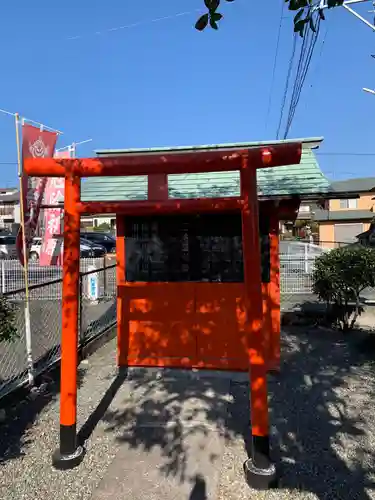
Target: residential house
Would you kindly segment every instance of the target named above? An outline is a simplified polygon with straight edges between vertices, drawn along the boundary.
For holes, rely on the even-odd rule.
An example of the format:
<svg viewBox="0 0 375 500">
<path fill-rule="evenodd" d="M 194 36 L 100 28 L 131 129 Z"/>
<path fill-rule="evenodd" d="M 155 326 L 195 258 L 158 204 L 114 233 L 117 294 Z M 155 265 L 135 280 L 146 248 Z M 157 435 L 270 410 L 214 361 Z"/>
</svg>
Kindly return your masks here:
<svg viewBox="0 0 375 500">
<path fill-rule="evenodd" d="M 20 222 L 20 213 L 19 192 L 18 188 L 9 187 L 11 188 L 0 188 L 0 231 L 15 231 L 18 229 Z"/>
<path fill-rule="evenodd" d="M 368 177 L 364 178 L 357 178 L 333 182 L 331 183 L 332 193 L 332 199 L 328 200 L 328 209 L 324 210 L 316 210 L 314 218 L 319 224 L 319 238 L 322 245 L 328 248 L 333 248 L 339 243 L 349 243 L 357 241 L 356 236 L 367 231 L 374 216 L 375 194 L 373 191 L 375 188 L 375 177 Z M 338 198 L 333 198 L 335 192 Z"/>
</svg>

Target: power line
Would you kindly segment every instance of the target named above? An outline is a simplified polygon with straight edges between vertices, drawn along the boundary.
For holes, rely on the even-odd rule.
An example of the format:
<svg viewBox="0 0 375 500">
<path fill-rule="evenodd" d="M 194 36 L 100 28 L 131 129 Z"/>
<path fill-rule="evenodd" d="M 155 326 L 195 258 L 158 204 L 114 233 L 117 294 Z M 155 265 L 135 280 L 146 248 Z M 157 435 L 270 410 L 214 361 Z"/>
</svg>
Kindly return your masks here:
<svg viewBox="0 0 375 500">
<path fill-rule="evenodd" d="M 300 98 L 301 94 L 306 78 L 311 62 L 317 40 L 319 35 L 320 25 L 320 17 L 318 17 L 314 33 L 309 26 L 305 25 L 305 29 L 303 41 L 301 48 L 298 65 L 296 76 L 293 89 L 284 138 L 285 139 L 287 138 Z"/>
<path fill-rule="evenodd" d="M 281 34 L 282 23 L 284 18 L 283 14 L 284 10 L 285 1 L 281 0 L 281 8 L 279 25 L 276 44 L 275 55 L 273 65 L 273 66 L 270 91 L 266 119 L 265 128 L 267 131 L 269 116 L 271 108 L 273 92 L 275 76 L 277 63 L 278 53 L 279 55 L 279 49 Z"/>
<path fill-rule="evenodd" d="M 178 17 L 189 15 L 194 13 L 201 12 L 201 9 L 195 9 L 191 11 L 185 11 L 170 15 L 152 19 L 140 21 L 126 25 L 114 27 L 90 33 L 91 34 L 86 34 L 68 37 L 65 39 L 70 40 L 75 40 L 84 38 L 90 36 L 95 36 L 132 28 L 147 24 L 149 24 L 163 21 L 177 18 Z"/>
<path fill-rule="evenodd" d="M 366 153 L 358 152 L 316 152 L 315 155 L 326 156 L 352 156 L 356 157 L 363 156 L 371 156 L 369 157 L 375 156 L 375 152 Z"/>
<path fill-rule="evenodd" d="M 292 53 L 290 59 L 289 64 L 286 81 L 282 102 L 280 114 L 278 127 L 277 129 L 276 138 L 279 139 L 279 135 L 282 122 L 287 96 L 289 88 L 290 79 L 292 71 L 296 48 L 297 38 L 297 34 L 294 34 L 293 39 Z"/>
<path fill-rule="evenodd" d="M 290 127 L 292 118 L 293 110 L 295 106 L 295 100 L 297 95 L 297 91 L 301 78 L 301 72 L 303 73 L 302 66 L 310 36 L 310 30 L 305 26 L 304 31 L 304 35 L 298 60 L 298 63 L 295 77 L 293 87 L 288 114 L 284 136 L 286 139 Z"/>
<path fill-rule="evenodd" d="M 326 39 L 327 39 L 329 28 L 330 24 L 326 24 L 325 29 L 325 33 L 324 33 L 322 42 L 318 57 L 318 63 L 314 69 L 313 72 L 314 76 L 316 74 L 319 67 L 319 62 L 320 62 L 324 51 Z M 330 20 L 330 23 L 334 22 L 333 21 Z M 310 88 L 312 88 L 312 84 L 311 83 Z"/>
</svg>

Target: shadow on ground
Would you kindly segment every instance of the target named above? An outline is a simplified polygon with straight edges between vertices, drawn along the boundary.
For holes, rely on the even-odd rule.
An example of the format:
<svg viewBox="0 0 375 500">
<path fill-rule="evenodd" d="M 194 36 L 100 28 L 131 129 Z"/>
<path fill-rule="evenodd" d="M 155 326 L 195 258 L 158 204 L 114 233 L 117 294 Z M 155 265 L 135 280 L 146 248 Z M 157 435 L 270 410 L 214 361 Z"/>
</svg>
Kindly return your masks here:
<svg viewBox="0 0 375 500">
<path fill-rule="evenodd" d="M 375 419 L 371 420 L 375 388 L 375 369 L 372 361 L 375 357 L 375 344 L 373 337 L 343 336 L 339 333 L 315 329 L 289 327 L 283 336 L 282 372 L 278 379 L 270 379 L 270 396 L 273 456 L 281 472 L 280 487 L 314 493 L 318 499 L 371 500 L 367 490 L 374 487 L 373 472 L 375 464 L 375 453 L 371 436 L 375 434 Z M 107 432 L 115 432 L 117 439 L 131 448 L 151 452 L 155 449 L 161 450 L 163 462 L 159 470 L 167 477 L 172 476 L 190 483 L 189 500 L 206 500 L 209 478 L 202 474 L 190 472 L 188 461 L 192 454 L 190 437 L 197 435 L 208 461 L 212 463 L 219 461 L 215 447 L 205 440 L 212 428 L 221 435 L 229 447 L 234 440 L 242 442 L 249 452 L 249 423 L 248 384 L 240 378 L 229 380 L 206 373 L 205 377 L 188 371 L 181 373 L 166 369 L 161 377 L 150 369 L 118 374 L 95 411 L 79 432 L 80 443 L 86 442 L 101 419 Z M 57 382 L 51 382 L 46 393 L 33 400 L 25 400 L 12 409 L 6 421 L 0 425 L 0 463 L 21 456 L 27 440 L 27 430 L 46 406 L 57 397 L 59 388 Z M 129 385 L 127 400 L 118 391 L 124 383 Z M 117 393 L 121 400 L 118 405 L 110 408 Z M 80 372 L 80 384 L 84 380 Z"/>
<path fill-rule="evenodd" d="M 318 499 L 371 500 L 366 490 L 374 488 L 375 484 L 371 476 L 375 463 L 375 455 L 370 438 L 375 429 L 370 417 L 375 388 L 374 366 L 370 363 L 375 355 L 374 350 L 364 349 L 358 338 L 343 337 L 340 333 L 312 330 L 302 334 L 300 330 L 291 328 L 284 336 L 282 372 L 278 379 L 270 379 L 272 439 L 273 456 L 281 472 L 280 487 L 314 493 Z M 241 439 L 250 453 L 249 426 L 248 383 L 235 379 L 230 382 L 228 400 L 228 387 L 221 378 L 207 376 L 202 377 L 166 370 L 164 375 L 157 377 L 153 371 L 141 370 L 130 378 L 133 404 L 124 403 L 124 410 L 108 410 L 103 418 L 108 425 L 107 431 L 116 432 L 117 438 L 132 448 L 140 448 L 148 452 L 158 446 L 165 460 L 160 472 L 193 482 L 190 499 L 206 499 L 206 485 L 203 476 L 190 477 L 187 472 L 188 448 L 186 444 L 193 434 L 201 433 L 203 442 L 208 423 L 215 427 L 227 441 L 228 446 L 233 439 Z M 214 454 L 208 458 L 213 462 L 219 458 Z M 210 448 L 206 447 L 206 453 L 210 454 Z"/>
<path fill-rule="evenodd" d="M 194 479 L 193 488 L 189 496 L 189 500 L 207 500 L 206 483 L 204 478 L 198 474 L 197 474 Z"/>
<path fill-rule="evenodd" d="M 26 390 L 17 394 L 17 400 L 13 399 L 8 399 L 6 409 L 6 416 L 3 422 L 0 422 L 0 466 L 7 461 L 17 458 L 24 455 L 24 451 L 29 443 L 27 436 L 27 431 L 34 423 L 37 419 L 39 414 L 51 403 L 57 399 L 60 388 L 59 379 L 59 369 L 55 369 L 54 371 L 41 377 L 40 382 L 41 392 L 30 392 Z M 85 370 L 79 368 L 78 373 L 78 386 L 80 387 L 83 382 Z"/>
</svg>

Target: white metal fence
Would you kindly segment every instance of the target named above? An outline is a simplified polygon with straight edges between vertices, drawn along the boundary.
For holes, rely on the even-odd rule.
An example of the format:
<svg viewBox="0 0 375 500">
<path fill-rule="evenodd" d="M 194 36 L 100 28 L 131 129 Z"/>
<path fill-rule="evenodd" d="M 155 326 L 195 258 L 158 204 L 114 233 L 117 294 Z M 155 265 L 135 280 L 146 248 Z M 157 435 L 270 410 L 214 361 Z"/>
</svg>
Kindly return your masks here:
<svg viewBox="0 0 375 500">
<path fill-rule="evenodd" d="M 312 294 L 312 276 L 315 259 L 320 255 L 328 251 L 326 248 L 315 244 L 302 241 L 280 241 L 280 287 L 282 299 L 285 305 L 289 300 L 293 302 L 293 295 L 307 295 Z"/>
<path fill-rule="evenodd" d="M 25 285 L 24 274 L 23 268 L 18 260 L 0 260 L 0 273 L 1 293 L 6 295 L 10 292 L 24 289 Z M 28 271 L 28 282 L 31 287 L 45 283 L 62 279 L 62 266 L 41 266 L 37 263 L 30 263 Z M 54 287 L 48 286 L 39 288 L 37 293 L 32 293 L 29 300 L 42 299 L 49 300 L 61 299 L 62 288 L 60 283 Z M 81 259 L 80 270 L 83 274 L 90 270 L 97 268 L 104 268 L 108 267 L 106 258 L 94 258 L 90 259 Z M 102 280 L 101 286 L 106 288 L 100 292 L 108 293 L 108 286 L 114 286 L 114 272 L 108 274 L 108 280 Z M 103 274 L 107 277 L 107 273 Z"/>
</svg>

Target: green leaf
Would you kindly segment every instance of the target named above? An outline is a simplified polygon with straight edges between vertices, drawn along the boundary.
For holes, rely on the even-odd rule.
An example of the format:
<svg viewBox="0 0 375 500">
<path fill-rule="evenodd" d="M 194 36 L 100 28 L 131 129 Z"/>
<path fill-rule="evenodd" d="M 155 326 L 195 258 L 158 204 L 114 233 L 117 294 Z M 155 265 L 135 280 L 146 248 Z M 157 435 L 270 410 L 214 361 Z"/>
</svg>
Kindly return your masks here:
<svg viewBox="0 0 375 500">
<path fill-rule="evenodd" d="M 13 304 L 9 303 L 5 297 L 0 296 L 0 342 L 8 342 L 13 341 L 19 337 L 15 323 L 15 309 Z"/>
<path fill-rule="evenodd" d="M 307 6 L 308 6 L 308 0 L 289 0 L 289 10 L 298 10 Z"/>
<path fill-rule="evenodd" d="M 204 2 L 208 10 L 212 12 L 216 11 L 220 4 L 220 0 L 204 0 Z"/>
<path fill-rule="evenodd" d="M 317 32 L 315 31 L 317 31 L 315 26 L 314 23 L 312 16 L 309 18 L 309 22 L 311 30 L 315 33 Z"/>
<path fill-rule="evenodd" d="M 299 32 L 301 35 L 301 31 L 303 33 L 305 26 L 305 19 L 302 19 L 297 21 L 294 26 L 294 32 Z"/>
<path fill-rule="evenodd" d="M 304 12 L 304 8 L 300 9 L 297 13 L 294 18 L 294 24 L 296 24 L 301 17 Z"/>
<path fill-rule="evenodd" d="M 195 27 L 198 31 L 202 31 L 207 27 L 209 20 L 209 13 L 202 15 L 198 20 L 195 25 Z"/>
<path fill-rule="evenodd" d="M 298 10 L 300 7 L 297 0 L 290 0 L 289 4 L 288 9 L 292 11 L 294 10 Z"/>
<path fill-rule="evenodd" d="M 330 8 L 334 8 L 334 7 L 342 5 L 344 0 L 327 0 L 327 7 Z"/>
<path fill-rule="evenodd" d="M 210 20 L 210 24 L 211 28 L 216 29 L 214 30 L 218 30 L 218 26 L 215 20 L 211 17 Z"/>
<path fill-rule="evenodd" d="M 216 22 L 220 21 L 223 17 L 224 16 L 220 13 L 215 13 L 211 15 L 211 19 L 215 21 Z"/>
</svg>

